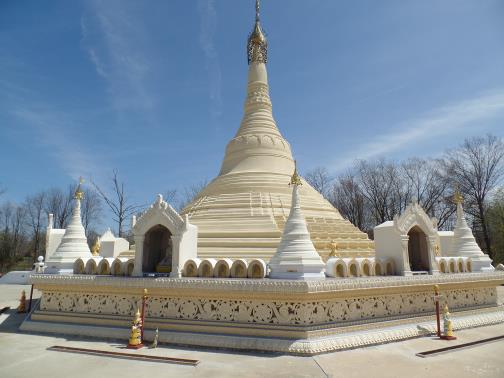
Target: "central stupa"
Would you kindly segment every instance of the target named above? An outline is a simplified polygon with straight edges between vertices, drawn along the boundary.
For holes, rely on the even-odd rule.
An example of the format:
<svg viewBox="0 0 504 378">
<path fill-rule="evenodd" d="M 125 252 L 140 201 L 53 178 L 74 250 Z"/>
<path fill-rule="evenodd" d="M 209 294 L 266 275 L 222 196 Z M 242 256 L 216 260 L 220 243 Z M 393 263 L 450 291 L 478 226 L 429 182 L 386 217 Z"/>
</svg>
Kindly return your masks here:
<svg viewBox="0 0 504 378">
<path fill-rule="evenodd" d="M 198 226 L 198 257 L 269 258 L 276 252 L 291 205 L 291 191 L 289 184 L 294 167 L 294 161 L 289 143 L 283 138 L 273 118 L 266 66 L 268 49 L 267 40 L 260 24 L 258 4 L 256 0 L 256 16 L 254 28 L 248 39 L 247 50 L 249 67 L 248 72 L 247 94 L 244 107 L 244 114 L 239 130 L 227 146 L 225 155 L 219 175 L 209 183 L 181 213 L 188 215 L 191 223 Z M 322 257 L 327 257 L 330 251 L 341 257 L 374 256 L 374 245 L 366 235 L 342 217 L 336 209 L 303 179 L 303 185 L 299 192 L 300 202 L 314 246 Z"/>
</svg>

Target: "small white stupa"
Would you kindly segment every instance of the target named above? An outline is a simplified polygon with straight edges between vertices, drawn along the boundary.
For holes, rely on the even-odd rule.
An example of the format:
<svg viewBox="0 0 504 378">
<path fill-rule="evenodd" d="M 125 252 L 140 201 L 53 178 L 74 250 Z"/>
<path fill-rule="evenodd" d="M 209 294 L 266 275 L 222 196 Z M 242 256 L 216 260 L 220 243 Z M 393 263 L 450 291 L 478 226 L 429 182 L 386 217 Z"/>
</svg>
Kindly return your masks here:
<svg viewBox="0 0 504 378">
<path fill-rule="evenodd" d="M 81 258 L 91 258 L 92 256 L 87 241 L 84 228 L 81 219 L 81 201 L 83 197 L 83 192 L 81 189 L 82 179 L 81 179 L 74 196 L 75 201 L 75 205 L 70 223 L 66 229 L 59 246 L 46 264 L 47 264 L 46 273 L 69 274 L 73 273 L 73 265 L 76 259 Z"/>
<path fill-rule="evenodd" d="M 484 254 L 476 242 L 471 229 L 469 227 L 465 218 L 462 205 L 463 201 L 463 198 L 459 191 L 457 190 L 454 196 L 454 200 L 457 205 L 457 219 L 455 227 L 453 231 L 454 235 L 449 256 L 455 256 L 468 257 L 471 259 L 472 269 L 473 272 L 482 271 L 493 271 L 492 261 L 488 255 Z"/>
<path fill-rule="evenodd" d="M 276 252 L 269 262 L 270 272 L 269 277 L 276 279 L 323 279 L 325 276 L 324 271 L 325 265 L 316 250 L 310 238 L 305 219 L 302 213 L 298 193 L 299 186 L 303 185 L 295 167 L 290 183 L 293 187 L 292 198 L 292 204 L 279 246 Z"/>
</svg>

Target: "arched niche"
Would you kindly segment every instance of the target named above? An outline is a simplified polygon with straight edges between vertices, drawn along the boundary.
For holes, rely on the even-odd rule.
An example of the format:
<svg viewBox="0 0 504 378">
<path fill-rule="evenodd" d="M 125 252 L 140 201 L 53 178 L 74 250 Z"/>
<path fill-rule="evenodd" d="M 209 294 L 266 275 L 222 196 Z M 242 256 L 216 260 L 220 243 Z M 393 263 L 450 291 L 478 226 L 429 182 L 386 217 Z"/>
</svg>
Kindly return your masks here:
<svg viewBox="0 0 504 378">
<path fill-rule="evenodd" d="M 138 219 L 134 224 L 132 229 L 136 247 L 135 253 L 134 276 L 141 276 L 145 274 L 169 273 L 171 277 L 181 277 L 183 266 L 186 261 L 197 257 L 197 227 L 189 223 L 187 215 L 184 220 L 169 204 L 163 200 L 162 196 L 158 195 L 156 200 Z"/>
<path fill-rule="evenodd" d="M 160 224 L 158 224 L 150 228 L 144 235 L 143 248 L 142 271 L 146 273 L 154 272 L 159 273 L 170 273 L 172 268 L 172 256 L 173 250 L 171 238 L 172 234 L 168 228 Z"/>
<path fill-rule="evenodd" d="M 408 206 L 401 215 L 396 215 L 393 221 L 387 221 L 379 225 L 374 228 L 375 244 L 375 254 L 378 259 L 393 259 L 395 266 L 395 274 L 408 276 L 415 274 L 422 274 L 426 273 L 435 274 L 439 274 L 438 265 L 435 257 L 435 252 L 438 239 L 437 226 L 437 219 L 429 217 L 418 203 L 414 202 Z"/>
<path fill-rule="evenodd" d="M 408 234 L 408 255 L 411 272 L 428 272 L 430 267 L 429 261 L 428 240 L 427 236 L 422 230 L 419 226 L 414 226 L 409 230 Z"/>
</svg>

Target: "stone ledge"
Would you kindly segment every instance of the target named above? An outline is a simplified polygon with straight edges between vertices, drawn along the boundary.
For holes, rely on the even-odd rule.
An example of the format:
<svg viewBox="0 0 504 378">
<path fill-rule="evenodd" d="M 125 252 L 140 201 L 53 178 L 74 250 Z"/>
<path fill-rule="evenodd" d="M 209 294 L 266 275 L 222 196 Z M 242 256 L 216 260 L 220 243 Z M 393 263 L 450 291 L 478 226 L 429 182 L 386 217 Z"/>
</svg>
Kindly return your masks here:
<svg viewBox="0 0 504 378">
<path fill-rule="evenodd" d="M 496 285 L 504 284 L 504 272 L 490 272 L 486 273 L 461 273 L 430 276 L 398 276 L 347 278 L 342 279 L 334 278 L 328 278 L 324 280 L 302 281 L 293 280 L 253 279 L 183 278 L 153 278 L 101 276 L 89 275 L 67 275 L 31 274 L 28 281 L 32 284 L 37 285 L 113 287 L 119 287 L 126 289 L 160 288 L 165 289 L 194 289 L 204 291 L 214 291 L 222 290 L 234 292 L 267 292 L 299 294 L 304 293 L 319 293 L 331 291 L 387 288 L 426 285 L 443 284 L 479 283 L 483 284 Z"/>
</svg>

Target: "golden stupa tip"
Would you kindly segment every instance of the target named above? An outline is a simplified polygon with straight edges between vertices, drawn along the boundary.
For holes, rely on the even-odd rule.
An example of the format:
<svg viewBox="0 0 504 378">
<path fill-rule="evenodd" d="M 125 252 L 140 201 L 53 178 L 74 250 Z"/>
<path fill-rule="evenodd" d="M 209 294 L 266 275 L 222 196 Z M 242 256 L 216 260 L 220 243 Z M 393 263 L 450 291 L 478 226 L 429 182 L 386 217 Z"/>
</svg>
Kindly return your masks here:
<svg viewBox="0 0 504 378">
<path fill-rule="evenodd" d="M 453 198 L 454 202 L 458 205 L 463 203 L 463 197 L 458 187 L 457 187 L 454 194 Z"/>
<path fill-rule="evenodd" d="M 294 172 L 292 176 L 291 175 L 291 180 L 289 184 L 290 185 L 302 185 L 301 179 L 299 175 L 298 174 L 297 169 L 297 165 L 296 161 L 293 162 L 295 163 Z"/>
<path fill-rule="evenodd" d="M 248 38 L 247 49 L 248 61 L 249 65 L 252 62 L 267 63 L 267 41 L 263 31 L 260 24 L 260 15 L 259 17 L 260 7 L 259 0 L 256 0 L 256 4 L 255 6 L 256 10 L 255 19 L 254 29 L 250 34 Z"/>
<path fill-rule="evenodd" d="M 77 187 L 74 195 L 74 199 L 81 200 L 83 199 L 84 193 L 81 188 L 81 186 L 84 182 L 83 178 L 81 177 L 80 177 L 78 186 Z"/>
</svg>

